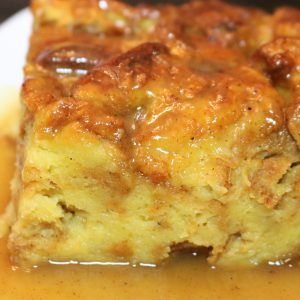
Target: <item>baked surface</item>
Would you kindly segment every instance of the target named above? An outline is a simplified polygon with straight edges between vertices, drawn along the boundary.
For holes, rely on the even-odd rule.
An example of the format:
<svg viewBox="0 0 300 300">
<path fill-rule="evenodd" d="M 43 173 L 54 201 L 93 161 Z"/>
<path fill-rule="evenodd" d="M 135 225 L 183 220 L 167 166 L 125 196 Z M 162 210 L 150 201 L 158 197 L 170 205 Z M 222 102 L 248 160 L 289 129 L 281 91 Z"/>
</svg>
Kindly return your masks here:
<svg viewBox="0 0 300 300">
<path fill-rule="evenodd" d="M 300 87 L 299 83 L 300 57 L 300 10 L 280 7 L 272 16 L 259 10 L 235 6 L 219 1 L 195 1 L 177 7 L 169 5 L 133 7 L 116 1 L 94 0 L 34 0 L 32 4 L 35 21 L 25 73 L 23 92 L 24 114 L 19 146 L 18 173 L 14 189 L 17 217 L 9 238 L 9 246 L 14 264 L 33 265 L 54 261 L 124 261 L 134 263 L 161 263 L 174 251 L 190 247 L 209 248 L 209 264 L 231 266 L 250 265 L 280 260 L 287 261 L 299 255 L 300 239 Z"/>
</svg>

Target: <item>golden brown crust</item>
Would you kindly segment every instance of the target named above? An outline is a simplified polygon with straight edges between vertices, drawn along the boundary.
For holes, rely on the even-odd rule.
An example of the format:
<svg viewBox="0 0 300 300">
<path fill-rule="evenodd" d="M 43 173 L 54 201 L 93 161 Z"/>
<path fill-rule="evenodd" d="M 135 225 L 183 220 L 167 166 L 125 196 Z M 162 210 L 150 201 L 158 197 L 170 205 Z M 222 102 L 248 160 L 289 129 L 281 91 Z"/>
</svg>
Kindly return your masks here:
<svg viewBox="0 0 300 300">
<path fill-rule="evenodd" d="M 285 107 L 287 119 L 287 124 L 290 132 L 300 146 L 300 141 L 299 134 L 300 130 L 299 119 L 300 91 L 299 85 L 300 75 L 299 71 L 300 61 L 300 38 L 296 37 L 280 37 L 282 38 L 277 38 L 271 42 L 265 45 L 258 50 L 256 56 L 264 61 L 266 70 L 270 75 L 274 84 L 278 86 L 285 86 L 285 89 L 290 92 L 290 97 L 285 98 Z"/>
<path fill-rule="evenodd" d="M 274 15 L 274 30 L 275 36 L 280 37 L 298 37 L 299 39 L 300 33 L 300 14 L 299 9 L 298 9 L 291 7 L 283 7 L 278 9 L 277 9 Z"/>
</svg>

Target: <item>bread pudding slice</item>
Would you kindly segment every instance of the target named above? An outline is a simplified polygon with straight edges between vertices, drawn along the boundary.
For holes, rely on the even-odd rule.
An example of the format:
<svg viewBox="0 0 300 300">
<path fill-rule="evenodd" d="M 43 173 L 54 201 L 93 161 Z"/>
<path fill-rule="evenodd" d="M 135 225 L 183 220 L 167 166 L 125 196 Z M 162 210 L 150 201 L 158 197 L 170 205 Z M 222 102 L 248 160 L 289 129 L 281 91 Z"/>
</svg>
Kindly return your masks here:
<svg viewBox="0 0 300 300">
<path fill-rule="evenodd" d="M 24 111 L 19 143 L 18 166 L 14 194 L 17 217 L 9 238 L 12 262 L 19 265 L 39 265 L 50 261 L 160 263 L 178 249 L 206 247 L 209 251 L 208 263 L 233 267 L 255 265 L 272 261 L 287 261 L 299 255 L 300 250 L 300 105 L 299 75 L 300 55 L 300 10 L 285 7 L 270 15 L 259 10 L 235 6 L 219 1 L 194 1 L 178 6 L 167 5 L 134 7 L 117 1 L 101 0 L 35 0 L 32 4 L 35 20 L 22 91 Z"/>
</svg>

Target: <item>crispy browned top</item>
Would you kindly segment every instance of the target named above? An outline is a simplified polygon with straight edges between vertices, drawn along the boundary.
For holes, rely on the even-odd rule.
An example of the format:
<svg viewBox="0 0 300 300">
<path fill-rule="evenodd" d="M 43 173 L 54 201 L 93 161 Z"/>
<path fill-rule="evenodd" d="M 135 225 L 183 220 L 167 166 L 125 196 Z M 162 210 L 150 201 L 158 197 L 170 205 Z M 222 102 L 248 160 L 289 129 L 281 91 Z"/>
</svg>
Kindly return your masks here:
<svg viewBox="0 0 300 300">
<path fill-rule="evenodd" d="M 203 141 L 216 151 L 215 140 L 220 144 L 220 156 L 226 157 L 225 149 L 231 149 L 233 156 L 241 159 L 249 154 L 251 145 L 257 145 L 270 138 L 274 133 L 289 132 L 300 146 L 300 76 L 300 10 L 280 7 L 272 16 L 259 10 L 239 7 L 220 1 L 195 1 L 179 6 L 164 5 L 131 7 L 117 1 L 101 0 L 35 0 L 32 5 L 36 20 L 27 65 L 25 69 L 27 79 L 23 89 L 24 101 L 32 117 L 43 115 L 37 125 L 42 138 L 51 138 L 62 128 L 68 124 L 76 123 L 81 130 L 86 130 L 119 146 L 126 154 L 136 169 L 156 182 L 166 181 L 184 171 L 184 165 L 178 166 L 196 143 Z"/>
</svg>

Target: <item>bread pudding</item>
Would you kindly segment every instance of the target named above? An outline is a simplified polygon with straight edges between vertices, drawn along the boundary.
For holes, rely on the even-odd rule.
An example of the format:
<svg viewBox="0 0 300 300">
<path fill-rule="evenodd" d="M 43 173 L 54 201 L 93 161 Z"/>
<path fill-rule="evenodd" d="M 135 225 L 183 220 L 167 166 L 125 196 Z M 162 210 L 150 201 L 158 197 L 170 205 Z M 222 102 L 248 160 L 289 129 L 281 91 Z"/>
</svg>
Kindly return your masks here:
<svg viewBox="0 0 300 300">
<path fill-rule="evenodd" d="M 110 0 L 33 0 L 32 9 L 35 18 L 22 91 L 23 120 L 20 132 L 17 163 L 18 169 L 13 185 L 14 199 L 17 215 L 9 237 L 9 246 L 13 263 L 19 265 L 38 265 L 50 262 L 120 262 L 160 264 L 174 252 L 184 249 L 207 249 L 209 264 L 232 267 L 257 265 L 276 260 L 287 261 L 298 256 L 300 249 L 300 9 L 280 8 L 271 15 L 257 9 L 240 7 L 220 1 L 194 1 L 180 5 L 141 5 L 135 6 Z"/>
</svg>

